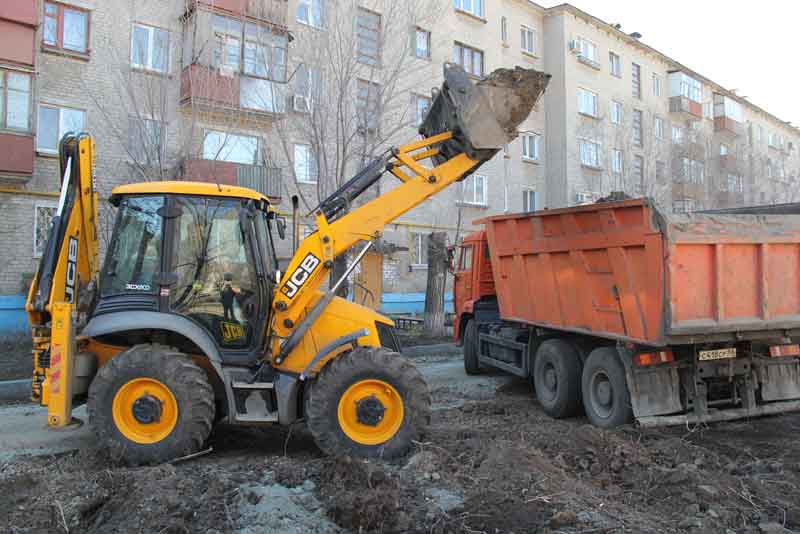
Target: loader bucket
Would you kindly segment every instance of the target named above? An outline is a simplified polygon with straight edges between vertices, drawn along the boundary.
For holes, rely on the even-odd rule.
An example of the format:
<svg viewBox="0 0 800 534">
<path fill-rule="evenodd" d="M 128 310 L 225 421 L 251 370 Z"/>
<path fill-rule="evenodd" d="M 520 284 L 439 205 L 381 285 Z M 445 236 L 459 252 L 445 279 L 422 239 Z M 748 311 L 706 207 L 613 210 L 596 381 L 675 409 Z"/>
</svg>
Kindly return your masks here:
<svg viewBox="0 0 800 534">
<path fill-rule="evenodd" d="M 475 84 L 461 67 L 447 63 L 444 68 L 444 82 L 419 130 L 424 137 L 429 137 L 448 131 L 453 132 L 453 138 L 440 146 L 440 155 L 434 158 L 438 164 L 462 152 L 466 153 L 470 158 L 483 161 L 490 159 L 498 150 L 518 136 L 517 128 L 528 116 L 549 82 L 550 75 L 536 70 L 517 67 L 513 69 L 500 68 Z"/>
</svg>

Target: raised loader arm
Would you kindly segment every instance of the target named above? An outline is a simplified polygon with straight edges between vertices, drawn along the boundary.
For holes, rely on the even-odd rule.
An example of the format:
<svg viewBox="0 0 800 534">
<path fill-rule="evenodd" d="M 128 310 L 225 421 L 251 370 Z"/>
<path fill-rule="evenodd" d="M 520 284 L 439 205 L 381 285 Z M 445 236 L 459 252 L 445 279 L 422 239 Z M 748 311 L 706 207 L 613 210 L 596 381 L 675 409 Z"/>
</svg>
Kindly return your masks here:
<svg viewBox="0 0 800 534">
<path fill-rule="evenodd" d="M 75 332 L 81 317 L 91 305 L 97 281 L 99 268 L 98 247 L 98 198 L 94 181 L 95 147 L 94 140 L 87 134 L 68 133 L 62 139 L 59 146 L 60 170 L 62 174 L 61 190 L 58 207 L 48 234 L 47 243 L 27 297 L 26 308 L 32 332 L 34 368 L 32 386 L 32 399 L 48 407 L 48 425 L 63 426 L 69 423 L 72 406 L 74 365 L 76 352 Z"/>
<path fill-rule="evenodd" d="M 332 296 L 332 292 L 315 302 L 320 287 L 333 265 L 333 260 L 361 240 L 371 241 L 381 236 L 385 226 L 450 185 L 467 177 L 518 135 L 517 127 L 529 114 L 546 87 L 550 75 L 529 69 L 499 69 L 476 85 L 460 67 L 446 66 L 445 81 L 420 129 L 423 139 L 393 149 L 367 167 L 321 203 L 315 211 L 318 231 L 304 240 L 295 254 L 279 287 L 273 302 L 275 317 L 273 328 L 278 337 L 284 339 L 278 351 L 273 351 L 273 364 L 279 367 L 296 346 Z M 352 210 L 348 210 L 354 200 L 382 177 L 387 171 L 403 182 L 395 188 Z M 423 165 L 424 160 L 431 160 L 435 166 Z"/>
</svg>

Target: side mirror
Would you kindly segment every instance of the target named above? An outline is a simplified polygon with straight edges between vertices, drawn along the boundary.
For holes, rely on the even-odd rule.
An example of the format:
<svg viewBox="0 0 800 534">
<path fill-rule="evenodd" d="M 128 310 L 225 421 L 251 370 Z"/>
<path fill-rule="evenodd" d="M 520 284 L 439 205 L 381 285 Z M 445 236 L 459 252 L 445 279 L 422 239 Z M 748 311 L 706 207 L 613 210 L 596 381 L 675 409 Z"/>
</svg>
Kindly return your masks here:
<svg viewBox="0 0 800 534">
<path fill-rule="evenodd" d="M 284 240 L 286 236 L 286 229 L 287 225 L 285 217 L 276 217 L 276 226 L 278 234 L 281 240 Z"/>
<path fill-rule="evenodd" d="M 455 245 L 451 245 L 446 248 L 447 260 L 447 268 L 450 273 L 454 273 L 455 271 L 454 259 L 455 259 Z"/>
</svg>

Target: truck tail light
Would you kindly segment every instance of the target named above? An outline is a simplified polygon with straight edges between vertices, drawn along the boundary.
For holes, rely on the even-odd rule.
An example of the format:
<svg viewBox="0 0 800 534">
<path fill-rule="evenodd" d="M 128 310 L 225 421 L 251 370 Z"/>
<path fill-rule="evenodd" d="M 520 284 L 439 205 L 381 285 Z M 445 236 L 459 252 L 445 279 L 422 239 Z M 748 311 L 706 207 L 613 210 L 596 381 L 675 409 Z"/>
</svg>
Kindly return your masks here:
<svg viewBox="0 0 800 534">
<path fill-rule="evenodd" d="M 668 349 L 663 351 L 647 352 L 639 353 L 634 356 L 634 364 L 641 367 L 673 362 L 674 358 L 672 351 Z"/>
<path fill-rule="evenodd" d="M 800 345 L 796 344 L 790 344 L 788 345 L 775 345 L 769 347 L 769 353 L 771 357 L 798 356 L 800 356 Z"/>
</svg>

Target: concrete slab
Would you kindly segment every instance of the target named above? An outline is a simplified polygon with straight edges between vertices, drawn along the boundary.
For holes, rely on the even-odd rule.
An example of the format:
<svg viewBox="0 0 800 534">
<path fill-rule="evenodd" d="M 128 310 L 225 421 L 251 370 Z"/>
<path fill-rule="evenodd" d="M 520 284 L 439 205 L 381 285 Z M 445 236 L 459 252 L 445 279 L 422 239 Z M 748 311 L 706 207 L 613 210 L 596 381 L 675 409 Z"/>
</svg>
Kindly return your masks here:
<svg viewBox="0 0 800 534">
<path fill-rule="evenodd" d="M 94 437 L 87 425 L 73 426 L 63 429 L 51 429 L 46 426 L 47 416 L 46 408 L 32 404 L 0 406 L 0 462 L 6 462 L 20 455 L 48 455 L 93 446 Z M 83 421 L 87 420 L 86 406 L 82 406 L 73 411 L 73 416 Z"/>
</svg>

